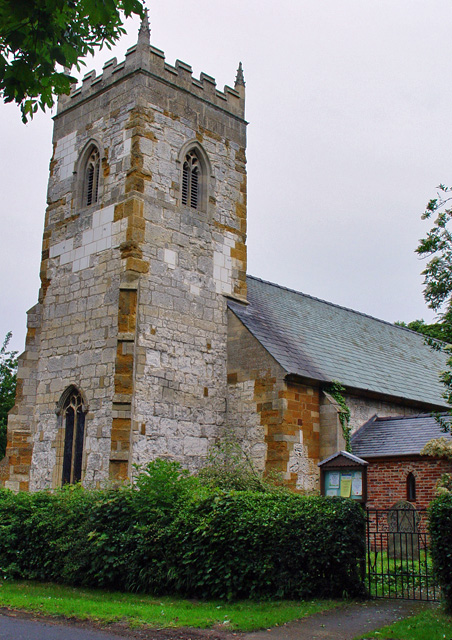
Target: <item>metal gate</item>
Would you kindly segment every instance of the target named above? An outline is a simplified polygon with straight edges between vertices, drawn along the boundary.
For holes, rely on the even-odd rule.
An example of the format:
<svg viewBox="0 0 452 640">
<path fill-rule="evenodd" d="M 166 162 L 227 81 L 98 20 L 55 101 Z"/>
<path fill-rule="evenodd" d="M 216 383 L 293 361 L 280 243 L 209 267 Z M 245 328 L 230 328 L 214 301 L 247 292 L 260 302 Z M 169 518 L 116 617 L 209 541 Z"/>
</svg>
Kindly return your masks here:
<svg viewBox="0 0 452 640">
<path fill-rule="evenodd" d="M 384 598 L 436 601 L 440 599 L 440 590 L 434 580 L 431 560 L 428 550 L 429 539 L 427 525 L 427 510 L 389 508 L 391 509 L 367 509 L 367 582 L 370 596 Z"/>
</svg>

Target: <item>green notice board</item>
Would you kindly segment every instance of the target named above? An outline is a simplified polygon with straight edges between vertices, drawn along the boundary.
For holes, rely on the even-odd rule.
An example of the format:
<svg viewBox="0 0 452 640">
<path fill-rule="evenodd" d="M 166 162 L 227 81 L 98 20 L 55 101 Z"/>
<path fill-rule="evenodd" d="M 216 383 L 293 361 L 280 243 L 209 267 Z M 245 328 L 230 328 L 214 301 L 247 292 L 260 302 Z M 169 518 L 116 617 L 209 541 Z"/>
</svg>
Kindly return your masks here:
<svg viewBox="0 0 452 640">
<path fill-rule="evenodd" d="M 350 497 L 357 500 L 362 500 L 363 496 L 363 474 L 362 470 L 342 470 L 325 470 L 325 496 L 333 496 Z"/>
</svg>

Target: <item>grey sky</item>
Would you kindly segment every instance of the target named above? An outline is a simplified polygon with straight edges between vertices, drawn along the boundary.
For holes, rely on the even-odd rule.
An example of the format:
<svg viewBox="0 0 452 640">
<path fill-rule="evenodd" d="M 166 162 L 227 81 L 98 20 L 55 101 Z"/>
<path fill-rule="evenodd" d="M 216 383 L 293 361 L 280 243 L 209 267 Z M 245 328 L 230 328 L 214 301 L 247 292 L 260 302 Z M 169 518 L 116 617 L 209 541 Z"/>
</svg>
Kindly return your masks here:
<svg viewBox="0 0 452 640">
<path fill-rule="evenodd" d="M 192 65 L 195 77 L 203 71 L 215 77 L 219 88 L 233 84 L 239 59 L 243 62 L 246 82 L 248 133 L 248 273 L 390 321 L 433 317 L 423 304 L 421 263 L 413 252 L 429 225 L 419 217 L 438 183 L 452 184 L 452 147 L 449 133 L 452 98 L 452 42 L 450 36 L 452 5 L 449 0 L 280 0 L 276 3 L 265 0 L 199 0 L 189 7 L 185 0 L 158 0 L 150 4 L 151 44 L 164 50 L 170 65 L 178 58 Z M 37 301 L 39 264 L 49 161 L 52 153 L 50 114 L 37 116 L 31 124 L 23 126 L 17 107 L 1 105 L 0 112 L 1 153 L 0 158 L 2 252 L 0 257 L 3 276 L 0 300 L 0 336 L 12 329 L 15 349 L 23 350 L 27 309 Z M 103 51 L 83 70 L 98 69 L 114 55 L 123 60 L 125 49 L 136 41 L 138 24 L 128 23 L 128 34 L 114 52 Z"/>
</svg>

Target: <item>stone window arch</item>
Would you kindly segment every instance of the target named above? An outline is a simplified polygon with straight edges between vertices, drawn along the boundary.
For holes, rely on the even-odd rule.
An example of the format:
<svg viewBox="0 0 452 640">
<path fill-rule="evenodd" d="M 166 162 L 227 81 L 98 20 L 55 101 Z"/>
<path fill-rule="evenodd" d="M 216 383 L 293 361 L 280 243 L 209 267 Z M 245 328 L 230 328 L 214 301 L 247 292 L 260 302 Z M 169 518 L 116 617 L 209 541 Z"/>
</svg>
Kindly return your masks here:
<svg viewBox="0 0 452 640">
<path fill-rule="evenodd" d="M 62 428 L 62 443 L 59 465 L 61 476 L 61 484 L 74 484 L 82 481 L 83 469 L 83 458 L 85 431 L 85 418 L 86 410 L 81 392 L 74 385 L 70 385 L 62 395 L 58 404 L 60 417 Z"/>
<path fill-rule="evenodd" d="M 411 472 L 410 472 L 407 477 L 407 501 L 412 502 L 416 502 L 416 479 L 413 473 Z"/>
<path fill-rule="evenodd" d="M 203 212 L 207 211 L 208 205 L 208 191 L 209 179 L 211 175 L 211 166 L 207 155 L 205 151 L 198 141 L 193 140 L 186 143 L 181 149 L 178 160 L 181 168 L 180 181 L 181 197 L 180 201 L 183 206 Z"/>
<path fill-rule="evenodd" d="M 95 139 L 91 139 L 84 147 L 79 156 L 76 167 L 76 180 L 75 187 L 77 194 L 77 201 L 80 208 L 90 207 L 99 203 L 101 198 L 102 173 L 101 166 L 103 157 L 103 149 L 101 144 Z"/>
<path fill-rule="evenodd" d="M 182 177 L 182 204 L 197 209 L 200 195 L 201 171 L 200 163 L 198 155 L 194 148 L 187 153 L 183 164 Z"/>
<path fill-rule="evenodd" d="M 87 157 L 84 169 L 83 186 L 83 206 L 89 206 L 98 202 L 99 190 L 100 160 L 100 152 L 96 145 L 92 145 L 87 153 Z"/>
</svg>

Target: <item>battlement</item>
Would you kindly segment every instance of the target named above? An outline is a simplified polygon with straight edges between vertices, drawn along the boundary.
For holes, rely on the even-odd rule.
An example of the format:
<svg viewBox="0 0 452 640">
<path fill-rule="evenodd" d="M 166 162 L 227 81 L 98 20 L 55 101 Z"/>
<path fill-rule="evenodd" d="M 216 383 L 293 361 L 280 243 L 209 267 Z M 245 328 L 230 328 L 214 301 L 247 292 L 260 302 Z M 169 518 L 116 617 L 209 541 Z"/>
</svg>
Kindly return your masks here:
<svg viewBox="0 0 452 640">
<path fill-rule="evenodd" d="M 222 91 L 217 89 L 215 79 L 207 74 L 201 73 L 199 79 L 193 77 L 192 66 L 178 59 L 173 66 L 165 62 L 165 55 L 163 51 L 149 44 L 149 29 L 143 29 L 143 23 L 139 35 L 137 44 L 127 50 L 124 60 L 119 63 L 115 57 L 104 64 L 102 75 L 96 76 L 95 70 L 86 73 L 80 85 L 73 85 L 70 94 L 59 97 L 57 115 L 92 97 L 129 76 L 138 73 L 142 73 L 160 82 L 176 87 L 180 90 L 187 92 L 239 118 L 244 119 L 245 97 L 245 84 L 243 78 L 243 72 L 240 63 L 234 88 L 226 85 Z"/>
</svg>

